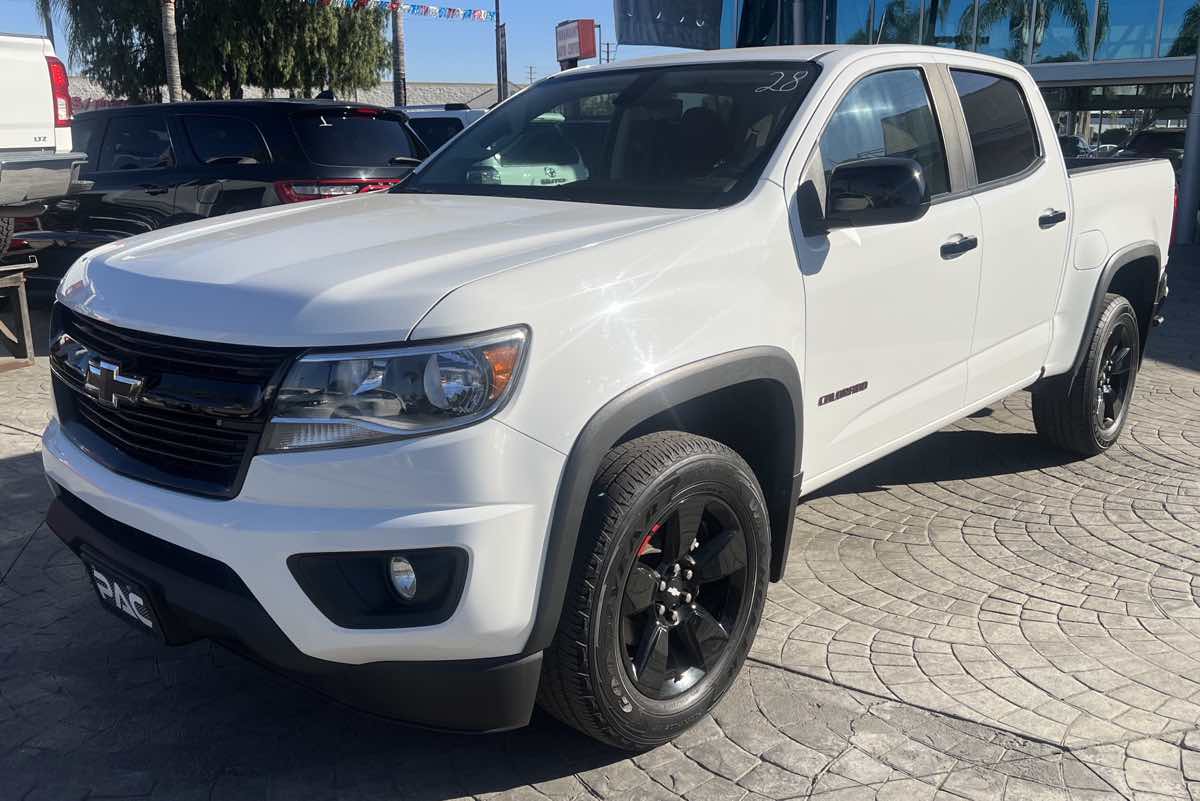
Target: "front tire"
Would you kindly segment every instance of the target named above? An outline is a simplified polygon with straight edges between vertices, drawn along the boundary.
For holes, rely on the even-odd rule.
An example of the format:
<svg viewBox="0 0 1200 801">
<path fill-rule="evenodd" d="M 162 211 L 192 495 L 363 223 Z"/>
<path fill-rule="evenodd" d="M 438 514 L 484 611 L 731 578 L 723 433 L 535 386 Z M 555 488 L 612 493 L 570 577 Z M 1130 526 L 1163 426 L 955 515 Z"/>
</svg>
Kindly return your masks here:
<svg viewBox="0 0 1200 801">
<path fill-rule="evenodd" d="M 1087 457 L 1107 451 L 1118 440 L 1126 423 L 1140 363 L 1140 331 L 1136 314 L 1128 299 L 1112 293 L 1105 296 L 1105 306 L 1092 335 L 1084 364 L 1071 384 L 1062 379 L 1035 386 L 1032 395 L 1033 418 L 1038 435 L 1056 447 Z"/>
<path fill-rule="evenodd" d="M 768 578 L 770 529 L 763 494 L 752 470 L 736 452 L 715 441 L 677 431 L 645 435 L 613 449 L 602 462 L 584 518 L 576 560 L 555 640 L 544 654 L 539 703 L 554 716 L 591 737 L 625 750 L 645 750 L 669 741 L 700 720 L 724 695 L 740 671 L 761 618 Z"/>
</svg>

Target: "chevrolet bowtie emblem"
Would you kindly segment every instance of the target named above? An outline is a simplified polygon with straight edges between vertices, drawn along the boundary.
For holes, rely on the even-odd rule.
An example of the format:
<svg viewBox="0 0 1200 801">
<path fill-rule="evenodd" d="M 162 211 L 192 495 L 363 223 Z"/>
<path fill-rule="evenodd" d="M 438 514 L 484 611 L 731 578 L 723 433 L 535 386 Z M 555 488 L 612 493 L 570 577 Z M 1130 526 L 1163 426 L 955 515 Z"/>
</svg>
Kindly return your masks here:
<svg viewBox="0 0 1200 801">
<path fill-rule="evenodd" d="M 120 365 L 102 360 L 94 359 L 89 362 L 85 386 L 86 391 L 97 399 L 100 403 L 116 408 L 121 404 L 132 405 L 137 402 L 143 388 L 143 379 L 121 375 Z"/>
</svg>

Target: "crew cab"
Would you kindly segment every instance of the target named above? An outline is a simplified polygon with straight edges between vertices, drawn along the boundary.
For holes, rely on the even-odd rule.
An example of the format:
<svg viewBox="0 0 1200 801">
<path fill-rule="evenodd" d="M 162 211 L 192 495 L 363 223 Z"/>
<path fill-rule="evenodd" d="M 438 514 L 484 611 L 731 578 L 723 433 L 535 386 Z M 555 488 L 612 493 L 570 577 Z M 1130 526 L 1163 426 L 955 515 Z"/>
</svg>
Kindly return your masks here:
<svg viewBox="0 0 1200 801">
<path fill-rule="evenodd" d="M 389 192 L 238 214 L 108 244 L 79 259 L 58 287 L 51 346 L 56 416 L 44 434 L 44 467 L 55 492 L 48 527 L 80 556 L 105 608 L 171 644 L 212 637 L 372 712 L 439 728 L 488 732 L 525 725 L 536 701 L 571 726 L 621 748 L 640 750 L 671 739 L 704 716 L 734 682 L 762 617 L 767 584 L 785 576 L 796 501 L 849 472 L 1021 389 L 1032 389 L 1034 423 L 1042 439 L 1083 459 L 1114 446 L 1126 422 L 1146 339 L 1161 318 L 1175 183 L 1169 162 L 1088 160 L 1069 168 L 1036 85 L 1022 66 L 977 55 L 917 47 L 770 48 L 682 54 L 573 70 L 544 79 L 486 114 Z M 493 182 L 471 180 L 479 165 L 550 119 L 586 168 L 550 185 L 498 170 Z M 561 164 L 564 139 L 536 136 L 525 161 Z"/>
<path fill-rule="evenodd" d="M 46 210 L 46 202 L 71 191 L 86 156 L 72 151 L 71 121 L 72 107 L 66 68 L 55 55 L 52 44 L 44 37 L 0 33 L 0 100 L 4 110 L 0 117 L 0 259 L 8 252 L 17 218 L 36 218 Z"/>
</svg>

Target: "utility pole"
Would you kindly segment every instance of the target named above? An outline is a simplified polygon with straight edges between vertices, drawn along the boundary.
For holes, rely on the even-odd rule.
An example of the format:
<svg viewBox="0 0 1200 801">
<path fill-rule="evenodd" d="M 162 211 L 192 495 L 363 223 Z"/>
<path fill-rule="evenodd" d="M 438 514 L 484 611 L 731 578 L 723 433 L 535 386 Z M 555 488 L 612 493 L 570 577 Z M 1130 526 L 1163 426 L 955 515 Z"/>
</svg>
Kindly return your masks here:
<svg viewBox="0 0 1200 801">
<path fill-rule="evenodd" d="M 392 41 L 393 71 L 393 98 L 395 106 L 402 107 L 407 105 L 407 94 L 403 13 L 399 8 L 399 4 L 393 3 L 391 9 Z"/>
<path fill-rule="evenodd" d="M 534 81 L 535 71 L 535 67 L 531 65 L 532 66 L 527 66 L 527 83 L 531 85 Z"/>
<path fill-rule="evenodd" d="M 501 23 L 500 6 L 500 0 L 495 0 L 494 5 L 496 49 L 497 95 L 497 103 L 501 102 L 507 98 L 507 81 L 505 32 Z"/>
</svg>

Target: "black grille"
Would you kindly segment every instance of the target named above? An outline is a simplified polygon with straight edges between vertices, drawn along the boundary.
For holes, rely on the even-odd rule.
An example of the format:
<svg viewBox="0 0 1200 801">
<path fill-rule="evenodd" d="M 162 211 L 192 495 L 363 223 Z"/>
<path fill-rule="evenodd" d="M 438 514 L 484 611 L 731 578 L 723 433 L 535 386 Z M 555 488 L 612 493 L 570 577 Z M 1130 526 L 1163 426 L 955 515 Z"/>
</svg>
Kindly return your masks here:
<svg viewBox="0 0 1200 801">
<path fill-rule="evenodd" d="M 53 312 L 51 362 L 58 415 L 66 433 L 87 453 L 116 472 L 176 490 L 220 498 L 233 498 L 238 492 L 269 415 L 271 401 L 282 374 L 297 352 L 293 350 L 209 343 L 132 331 L 88 318 L 57 305 Z M 136 403 L 105 404 L 87 392 L 78 360 L 73 366 L 56 344 L 64 334 L 87 349 L 90 358 L 119 364 L 122 375 L 143 379 L 141 391 Z"/>
</svg>

